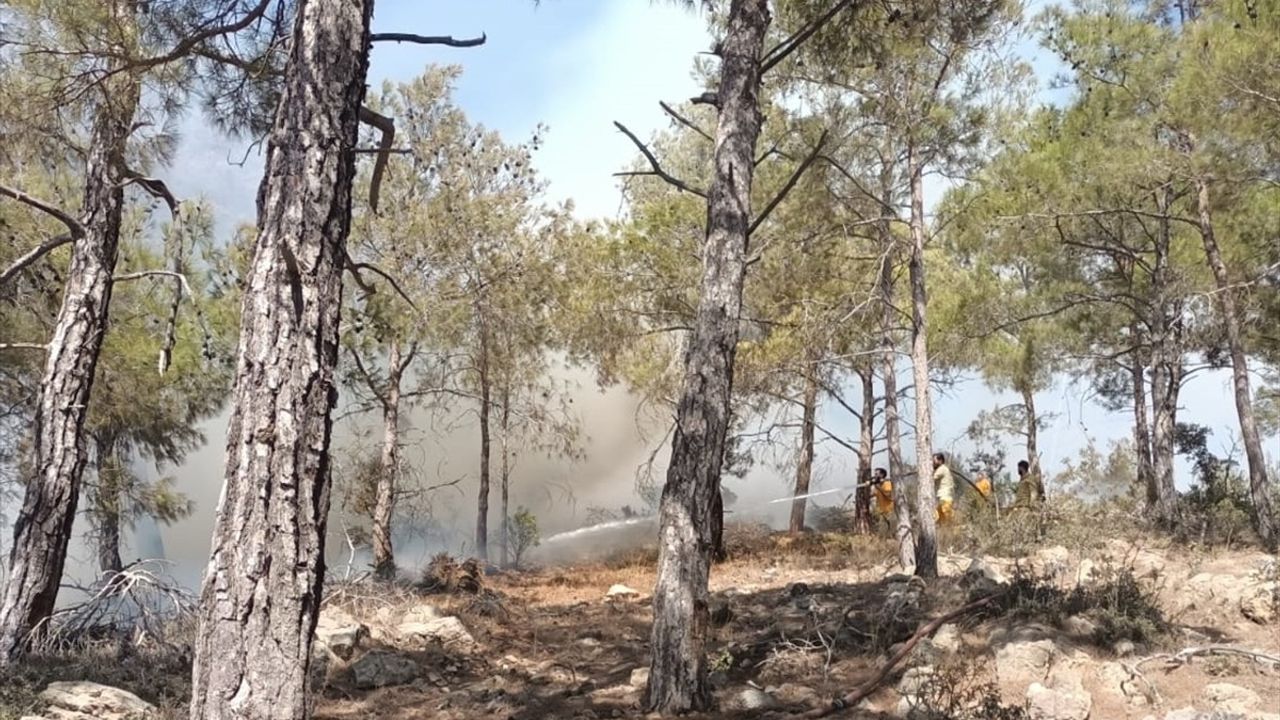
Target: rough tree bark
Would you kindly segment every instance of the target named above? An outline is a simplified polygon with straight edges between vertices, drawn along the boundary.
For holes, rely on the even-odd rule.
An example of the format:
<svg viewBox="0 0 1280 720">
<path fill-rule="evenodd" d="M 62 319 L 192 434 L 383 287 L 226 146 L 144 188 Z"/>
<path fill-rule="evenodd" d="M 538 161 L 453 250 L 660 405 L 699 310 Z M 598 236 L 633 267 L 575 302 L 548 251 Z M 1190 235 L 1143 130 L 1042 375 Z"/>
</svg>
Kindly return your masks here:
<svg viewBox="0 0 1280 720">
<path fill-rule="evenodd" d="M 1278 539 L 1265 459 L 1253 409 L 1248 366 L 1236 294 L 1215 236 L 1211 210 L 1209 184 L 1204 178 L 1197 178 L 1196 183 L 1199 226 L 1207 260 L 1215 279 L 1218 303 L 1227 337 L 1232 364 L 1234 398 L 1247 459 L 1255 528 L 1266 546 L 1275 550 Z"/>
<path fill-rule="evenodd" d="M 651 672 L 645 703 L 650 710 L 675 713 L 706 709 L 710 705 L 705 649 L 708 627 L 708 575 L 713 543 L 709 518 L 719 485 L 730 412 L 731 389 L 746 262 L 755 148 L 761 125 L 759 102 L 763 43 L 770 20 L 767 0 L 732 0 L 726 31 L 720 46 L 721 65 L 718 98 L 720 108 L 716 137 L 713 178 L 708 196 L 707 224 L 699 305 L 688 342 L 671 457 L 660 506 L 660 543 L 653 613 Z"/>
<path fill-rule="evenodd" d="M 1177 402 L 1184 370 L 1181 342 L 1181 309 L 1172 297 L 1171 244 L 1172 237 L 1169 210 L 1172 200 L 1172 189 L 1167 186 L 1156 192 L 1156 202 L 1161 216 L 1154 246 L 1151 282 L 1151 350 L 1152 372 L 1151 384 L 1152 406 L 1152 465 L 1156 495 L 1153 513 L 1160 522 L 1170 526 L 1177 521 L 1177 496 L 1174 480 L 1175 435 Z"/>
<path fill-rule="evenodd" d="M 1158 498 L 1158 488 L 1156 487 L 1151 450 L 1151 436 L 1148 399 L 1146 389 L 1146 373 L 1147 369 L 1146 354 L 1142 346 L 1146 341 L 1136 320 L 1130 327 L 1134 345 L 1130 369 L 1133 394 L 1135 422 L 1134 429 L 1135 451 L 1137 455 L 1137 480 L 1145 492 L 1148 505 L 1154 507 Z"/>
<path fill-rule="evenodd" d="M 402 374 L 404 369 L 402 353 L 399 338 L 392 338 L 388 350 L 388 376 L 382 399 L 384 433 L 380 472 L 376 489 L 374 511 L 372 521 L 372 535 L 374 570 L 376 577 L 386 580 L 394 579 L 396 572 L 392 536 L 392 521 L 400 466 L 399 443 L 399 422 Z"/>
<path fill-rule="evenodd" d="M 501 566 L 508 567 L 510 558 L 510 518 L 509 501 L 510 461 L 509 435 L 510 427 L 510 392 L 509 379 L 503 385 L 501 390 L 500 425 L 500 438 L 501 460 L 500 470 L 501 494 L 500 502 L 501 514 Z"/>
<path fill-rule="evenodd" d="M 116 440 L 111 434 L 105 434 L 96 439 L 97 471 L 97 482 L 93 494 L 93 512 L 98 566 L 100 573 L 116 573 L 123 569 L 120 548 L 122 463 L 117 453 Z"/>
<path fill-rule="evenodd" d="M 1019 390 L 1023 400 L 1023 404 L 1026 417 L 1026 445 L 1027 459 L 1034 482 L 1037 499 L 1042 502 L 1045 500 L 1045 494 L 1043 478 L 1040 465 L 1040 458 L 1038 450 L 1038 426 L 1039 420 L 1035 400 L 1035 395 L 1030 383 L 1021 383 Z"/>
<path fill-rule="evenodd" d="M 814 453 L 815 417 L 817 405 L 818 383 L 815 376 L 816 368 L 811 368 L 805 379 L 802 403 L 802 420 L 801 435 L 794 490 L 794 497 L 790 516 L 789 531 L 794 534 L 804 532 L 807 498 L 803 497 L 809 493 L 811 483 Z"/>
<path fill-rule="evenodd" d="M 909 146 L 907 160 L 911 191 L 911 215 L 910 224 L 912 243 L 909 265 L 910 282 L 912 293 L 912 355 L 916 427 L 917 517 L 915 543 L 915 571 L 917 575 L 928 578 L 937 577 L 936 509 L 937 505 L 936 491 L 932 479 L 932 427 L 929 364 L 927 341 L 927 296 L 924 257 L 925 236 L 923 200 L 923 168 L 915 156 L 916 149 Z"/>
<path fill-rule="evenodd" d="M 231 419 L 228 426 L 226 477 L 216 514 L 210 561 L 205 575 L 193 655 L 192 720 L 294 720 L 311 716 L 309 668 L 313 633 L 320 607 L 324 568 L 325 527 L 330 501 L 330 412 L 337 399 L 337 361 L 345 243 L 349 230 L 359 112 L 364 95 L 373 0 L 305 0 L 299 4 L 258 200 L 258 234 L 245 288 Z"/>
<path fill-rule="evenodd" d="M 886 444 L 889 456 L 889 469 L 892 485 L 899 564 L 904 571 L 913 571 L 915 566 L 914 531 L 912 526 L 911 513 L 904 486 L 905 470 L 902 458 L 896 367 L 896 349 L 893 336 L 898 314 L 894 303 L 895 287 L 893 267 L 895 258 L 894 243 L 889 225 L 886 221 L 881 226 L 881 234 L 885 249 L 880 271 L 879 288 L 882 306 L 881 323 L 881 356 L 885 413 Z"/>
<path fill-rule="evenodd" d="M 479 481 L 475 543 L 475 553 L 478 558 L 488 560 L 488 527 L 490 484 L 491 436 L 490 432 L 491 386 L 488 330 L 483 312 L 477 302 L 478 340 L 479 345 L 477 361 L 478 378 L 480 395 L 478 412 L 479 416 L 480 446 Z"/>
<path fill-rule="evenodd" d="M 859 468 L 857 481 L 858 485 L 854 494 L 854 533 L 865 534 L 872 532 L 871 500 L 872 490 L 869 485 L 872 475 L 872 459 L 874 455 L 874 444 L 873 421 L 875 410 L 874 373 L 872 366 L 868 364 L 858 370 L 862 391 L 862 414 L 859 437 Z"/>
<path fill-rule="evenodd" d="M 74 242 L 62 302 L 49 344 L 35 419 L 35 473 L 25 487 L 24 501 L 14 524 L 14 540 L 11 548 L 9 578 L 0 607 L 0 666 L 17 661 L 25 654 L 30 636 L 53 611 L 61 579 L 86 462 L 85 427 L 95 370 L 107 326 L 113 274 L 116 265 L 124 197 L 123 159 L 139 102 L 140 85 L 132 73 L 124 72 L 104 87 L 91 132 L 85 169 L 82 221 L 86 233 Z"/>
</svg>

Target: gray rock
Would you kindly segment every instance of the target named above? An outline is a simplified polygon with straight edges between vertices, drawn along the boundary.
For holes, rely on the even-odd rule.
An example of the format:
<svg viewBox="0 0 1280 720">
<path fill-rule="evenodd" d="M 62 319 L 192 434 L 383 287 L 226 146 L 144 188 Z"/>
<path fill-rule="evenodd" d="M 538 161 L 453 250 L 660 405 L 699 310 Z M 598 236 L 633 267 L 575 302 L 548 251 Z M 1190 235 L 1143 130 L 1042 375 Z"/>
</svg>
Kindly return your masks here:
<svg viewBox="0 0 1280 720">
<path fill-rule="evenodd" d="M 908 669 L 903 675 L 898 684 L 898 692 L 903 695 L 919 695 L 933 678 L 935 674 L 934 668 L 928 665 Z"/>
<path fill-rule="evenodd" d="M 476 642 L 462 622 L 457 617 L 443 617 L 420 622 L 403 623 L 397 627 L 397 637 L 406 644 L 420 643 L 424 641 L 437 643 L 447 649 L 467 652 L 475 648 Z"/>
<path fill-rule="evenodd" d="M 964 584 L 972 586 L 1000 585 L 1008 582 L 1007 578 L 996 566 L 992 558 L 974 558 L 966 570 L 962 579 Z"/>
<path fill-rule="evenodd" d="M 940 650 L 949 653 L 953 653 L 959 650 L 961 646 L 960 633 L 956 624 L 946 624 L 939 628 L 932 639 L 933 645 Z"/>
<path fill-rule="evenodd" d="M 606 598 L 611 599 L 628 599 L 639 598 L 640 592 L 623 584 L 615 584 L 609 588 L 606 594 Z"/>
<path fill-rule="evenodd" d="M 1268 582 L 1252 588 L 1242 594 L 1239 603 L 1239 608 L 1242 615 L 1253 622 L 1264 625 L 1275 621 L 1277 610 L 1280 605 L 1280 586 L 1275 582 Z"/>
<path fill-rule="evenodd" d="M 1012 640 L 996 647 L 996 668 L 998 680 L 1003 683 L 1027 684 L 1044 680 L 1056 652 L 1056 646 L 1052 640 Z"/>
<path fill-rule="evenodd" d="M 1246 688 L 1227 683 L 1213 683 L 1204 687 L 1204 697 L 1214 710 L 1239 713 L 1246 713 L 1256 708 L 1261 702 L 1260 696 L 1255 692 Z"/>
<path fill-rule="evenodd" d="M 770 710 L 778 707 L 777 700 L 763 691 L 756 688 L 748 687 L 735 694 L 732 703 L 734 709 L 742 711 Z"/>
<path fill-rule="evenodd" d="M 1092 697 L 1084 688 L 1079 673 L 1074 670 L 1054 672 L 1047 685 L 1033 683 L 1027 690 L 1027 709 L 1031 720 L 1086 720 L 1089 716 L 1092 706 Z"/>
<path fill-rule="evenodd" d="M 67 682 L 53 682 L 40 693 L 40 698 L 50 705 L 49 717 L 63 717 L 77 720 L 82 717 L 100 720 L 149 720 L 160 717 L 155 707 L 128 691 L 92 682 L 71 681 Z"/>
<path fill-rule="evenodd" d="M 1063 623 L 1064 630 L 1069 634 L 1077 638 L 1084 639 L 1092 638 L 1096 633 L 1098 629 L 1098 625 L 1093 621 L 1086 617 L 1081 615 L 1074 615 L 1067 618 Z"/>
<path fill-rule="evenodd" d="M 357 688 L 366 689 L 408 684 L 419 676 L 419 668 L 416 662 L 409 658 L 391 651 L 375 650 L 362 656 L 351 665 L 351 673 Z"/>
<path fill-rule="evenodd" d="M 629 678 L 629 683 L 631 687 L 641 689 L 645 688 L 648 683 L 650 675 L 650 668 L 646 667 L 640 667 L 631 671 Z"/>
<path fill-rule="evenodd" d="M 343 660 L 349 660 L 370 636 L 369 628 L 338 608 L 325 608 L 318 619 L 314 635 L 319 644 L 335 656 Z"/>
</svg>

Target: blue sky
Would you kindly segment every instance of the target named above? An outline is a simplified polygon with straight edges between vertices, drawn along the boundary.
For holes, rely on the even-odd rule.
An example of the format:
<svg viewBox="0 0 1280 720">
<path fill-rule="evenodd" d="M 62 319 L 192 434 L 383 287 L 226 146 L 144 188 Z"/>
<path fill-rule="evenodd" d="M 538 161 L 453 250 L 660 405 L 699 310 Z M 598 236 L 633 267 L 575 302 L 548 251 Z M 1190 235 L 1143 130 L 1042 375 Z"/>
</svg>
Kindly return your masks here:
<svg viewBox="0 0 1280 720">
<path fill-rule="evenodd" d="M 694 56 L 711 46 L 704 20 L 697 12 L 650 0 L 479 0 L 379 0 L 374 30 L 489 37 L 485 46 L 469 49 L 381 44 L 374 49 L 370 85 L 411 78 L 429 63 L 457 63 L 464 68 L 456 99 L 472 119 L 496 129 L 512 140 L 524 140 L 540 122 L 549 127 L 546 143 L 534 160 L 548 182 L 551 200 L 573 199 L 581 217 L 614 217 L 620 210 L 620 196 L 612 173 L 628 163 L 635 149 L 611 124 L 620 119 L 643 137 L 668 124 L 657 101 L 687 99 L 697 88 L 691 73 Z M 261 174 L 261 158 L 253 154 L 242 167 L 228 164 L 228 156 L 239 157 L 245 149 L 209 132 L 200 116 L 188 117 L 171 184 L 181 196 L 207 195 L 217 210 L 219 232 L 228 232 L 238 222 L 252 221 L 254 197 Z M 1083 447 L 1087 435 L 1101 443 L 1130 434 L 1131 417 L 1107 414 L 1088 402 L 1085 389 L 1063 384 L 1040 398 L 1041 410 L 1058 415 L 1041 441 L 1045 464 L 1052 470 Z M 976 413 L 1013 399 L 994 395 L 975 380 L 936 395 L 937 446 L 964 452 L 963 430 Z M 1226 443 L 1235 420 L 1223 372 L 1194 379 L 1184 395 L 1184 417 L 1214 426 L 1216 443 Z M 1047 92 L 1048 79 L 1058 68 L 1056 61 L 1027 38 L 1016 47 L 1019 54 L 1033 64 L 1044 90 L 1041 99 L 1062 102 L 1066 91 Z M 851 459 L 829 444 L 822 481 L 829 486 L 848 482 Z M 211 446 L 198 461 L 213 470 L 221 460 L 221 436 L 211 432 Z M 826 423 L 856 438 L 852 420 L 828 408 Z M 785 476 L 772 470 L 764 494 L 784 490 Z M 627 482 L 630 471 L 618 474 L 617 482 Z M 936 198 L 943 188 L 934 186 L 928 194 Z M 631 412 L 617 403 L 617 414 Z M 1021 456 L 1015 447 L 1010 460 Z M 1272 437 L 1267 449 L 1277 449 Z"/>
</svg>

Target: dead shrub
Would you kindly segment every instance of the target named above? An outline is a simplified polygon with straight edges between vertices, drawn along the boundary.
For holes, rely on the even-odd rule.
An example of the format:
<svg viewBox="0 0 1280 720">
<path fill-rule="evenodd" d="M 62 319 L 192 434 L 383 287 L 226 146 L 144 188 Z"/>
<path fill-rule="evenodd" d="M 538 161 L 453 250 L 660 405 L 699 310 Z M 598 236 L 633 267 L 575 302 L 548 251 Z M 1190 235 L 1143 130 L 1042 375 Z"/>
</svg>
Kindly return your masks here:
<svg viewBox="0 0 1280 720">
<path fill-rule="evenodd" d="M 1150 646 L 1159 644 L 1173 629 L 1159 603 L 1157 587 L 1139 581 L 1130 568 L 1113 569 L 1108 567 L 1099 571 L 1096 582 L 1064 589 L 1049 579 L 1020 571 L 1016 573 L 1005 589 L 985 612 L 986 616 L 1004 616 L 1042 622 L 1061 628 L 1069 617 L 1082 616 L 1096 624 L 1091 641 L 1101 647 L 1110 647 L 1123 640 Z"/>
<path fill-rule="evenodd" d="M 908 700 L 911 710 L 908 716 L 922 720 L 1027 720 L 1030 716 L 1025 707 L 1003 704 L 999 689 L 979 665 L 970 661 L 958 660 L 937 666 L 934 672 L 924 681 L 919 693 Z"/>
<path fill-rule="evenodd" d="M 480 594 L 484 589 L 484 573 L 480 562 L 472 557 L 460 563 L 448 553 L 440 553 L 435 555 L 425 569 L 417 585 L 419 590 L 429 593 L 452 594 Z"/>
</svg>

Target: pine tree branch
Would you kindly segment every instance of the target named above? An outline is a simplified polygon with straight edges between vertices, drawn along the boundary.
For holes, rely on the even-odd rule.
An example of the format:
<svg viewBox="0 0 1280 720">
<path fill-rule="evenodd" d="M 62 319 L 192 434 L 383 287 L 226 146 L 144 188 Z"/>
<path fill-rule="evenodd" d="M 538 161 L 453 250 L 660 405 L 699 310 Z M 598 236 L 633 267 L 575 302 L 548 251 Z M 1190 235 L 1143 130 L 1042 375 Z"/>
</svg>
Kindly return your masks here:
<svg viewBox="0 0 1280 720">
<path fill-rule="evenodd" d="M 749 238 L 755 231 L 769 216 L 790 192 L 804 173 L 813 163 L 821 151 L 827 140 L 828 133 L 824 130 L 813 150 L 797 168 L 782 188 L 766 206 L 762 213 L 752 222 L 748 230 Z"/>
<path fill-rule="evenodd" d="M 47 344 L 35 343 L 20 343 L 0 343 L 0 350 L 22 349 L 29 350 L 38 350 L 43 351 L 47 350 Z"/>
<path fill-rule="evenodd" d="M 451 47 L 465 48 L 483 45 L 487 41 L 487 36 L 484 32 L 479 38 L 456 39 L 451 36 L 428 36 L 406 33 L 374 33 L 369 36 L 372 43 L 383 42 L 409 43 L 427 45 L 443 45 Z"/>
<path fill-rule="evenodd" d="M 18 258 L 0 275 L 0 286 L 2 286 L 24 269 L 29 266 L 48 253 L 57 248 L 73 242 L 75 238 L 71 235 L 60 235 L 47 240 Z"/>
<path fill-rule="evenodd" d="M 614 173 L 616 177 L 639 176 L 646 175 L 659 177 L 676 188 L 706 198 L 707 193 L 690 185 L 666 172 L 649 148 L 631 131 L 619 122 L 615 121 L 614 125 L 632 141 L 648 161 L 653 171 L 637 171 Z"/>
<path fill-rule="evenodd" d="M 714 143 L 714 138 L 709 133 L 698 126 L 692 121 L 682 115 L 664 101 L 660 101 L 659 105 L 667 114 L 681 124 L 695 132 L 705 139 Z"/>
<path fill-rule="evenodd" d="M 178 60 L 192 53 L 194 49 L 211 39 L 223 35 L 234 34 L 249 27 L 254 22 L 263 17 L 272 0 L 261 0 L 258 4 L 237 20 L 199 30 L 175 45 L 172 49 L 163 54 L 135 61 L 113 69 L 99 80 L 100 82 L 108 79 L 113 75 L 128 71 L 144 70 Z"/>
<path fill-rule="evenodd" d="M 398 295 L 417 313 L 421 312 L 415 303 L 402 288 L 393 276 L 374 265 L 368 263 L 356 262 L 347 254 L 346 259 L 346 268 L 351 272 L 357 283 L 366 293 L 373 294 L 377 291 L 364 281 L 358 272 L 362 270 L 367 270 L 385 279 L 393 288 Z"/>
<path fill-rule="evenodd" d="M 68 228 L 73 240 L 85 236 L 85 229 L 81 222 L 63 210 L 50 203 L 30 195 L 20 190 L 0 184 L 0 195 L 9 197 L 17 201 L 42 212 L 56 219 Z"/>
<path fill-rule="evenodd" d="M 797 49 L 815 33 L 841 11 L 853 4 L 852 0 L 839 0 L 823 15 L 815 19 L 788 38 L 784 40 L 765 54 L 760 63 L 760 74 L 762 75 L 781 62 Z"/>
</svg>

